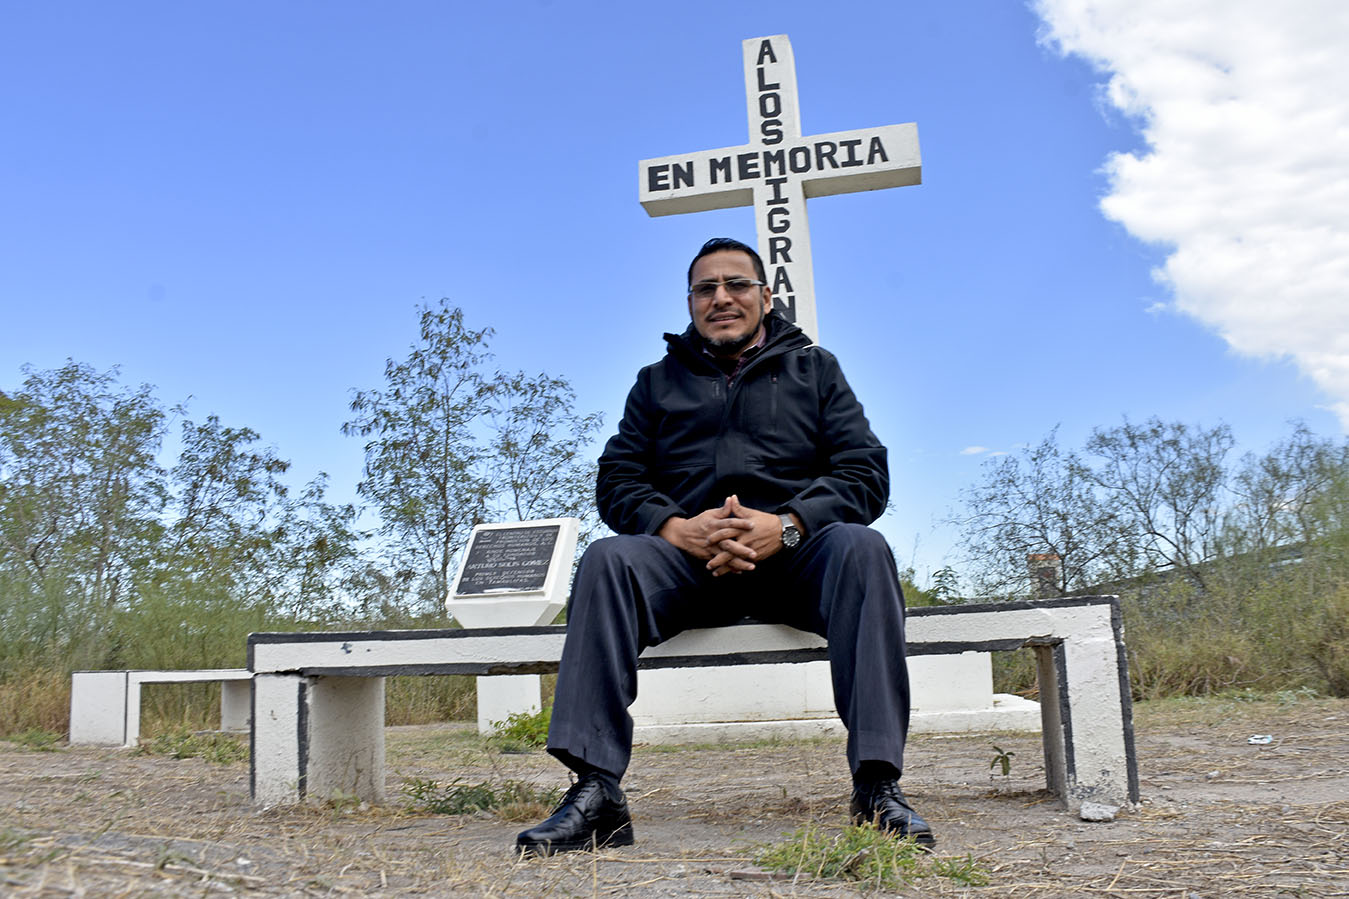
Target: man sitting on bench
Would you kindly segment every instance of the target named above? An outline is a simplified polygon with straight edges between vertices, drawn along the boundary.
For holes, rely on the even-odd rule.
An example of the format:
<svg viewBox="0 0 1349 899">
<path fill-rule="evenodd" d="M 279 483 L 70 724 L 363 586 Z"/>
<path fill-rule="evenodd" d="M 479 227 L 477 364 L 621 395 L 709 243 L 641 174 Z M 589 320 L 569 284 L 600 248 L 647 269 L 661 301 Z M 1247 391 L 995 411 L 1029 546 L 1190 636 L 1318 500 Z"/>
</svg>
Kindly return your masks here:
<svg viewBox="0 0 1349 899">
<path fill-rule="evenodd" d="M 700 248 L 688 271 L 689 326 L 681 335 L 667 334 L 668 354 L 639 373 L 618 428 L 600 457 L 597 496 L 602 519 L 619 535 L 592 543 L 581 559 L 571 597 L 547 749 L 579 776 L 551 817 L 517 836 L 518 852 L 536 854 L 634 843 L 628 805 L 619 785 L 630 759 L 634 723 L 626 710 L 636 696 L 638 654 L 686 629 L 734 624 L 746 616 L 810 631 L 827 639 L 836 708 L 848 730 L 847 755 L 853 782 L 851 815 L 924 845 L 935 844 L 930 826 L 909 806 L 898 786 L 910 711 L 902 597 L 893 557 L 882 535 L 868 527 L 884 510 L 889 489 L 886 455 L 834 358 L 774 310 L 762 260 L 752 248 L 730 238 L 715 238 Z"/>
</svg>

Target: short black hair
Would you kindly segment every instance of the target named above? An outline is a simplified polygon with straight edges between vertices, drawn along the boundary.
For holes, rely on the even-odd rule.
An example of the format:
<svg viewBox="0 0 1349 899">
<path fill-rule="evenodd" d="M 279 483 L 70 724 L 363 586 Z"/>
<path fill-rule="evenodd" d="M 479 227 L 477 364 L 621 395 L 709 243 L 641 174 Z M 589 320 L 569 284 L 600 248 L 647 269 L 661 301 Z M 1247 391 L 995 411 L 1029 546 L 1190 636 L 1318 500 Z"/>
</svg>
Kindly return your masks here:
<svg viewBox="0 0 1349 899">
<path fill-rule="evenodd" d="M 692 270 L 698 260 L 713 253 L 724 251 L 739 251 L 748 254 L 751 259 L 758 279 L 767 283 L 766 271 L 760 255 L 751 247 L 735 239 L 726 237 L 716 237 L 706 241 L 690 263 L 687 278 L 690 288 L 692 284 Z"/>
</svg>

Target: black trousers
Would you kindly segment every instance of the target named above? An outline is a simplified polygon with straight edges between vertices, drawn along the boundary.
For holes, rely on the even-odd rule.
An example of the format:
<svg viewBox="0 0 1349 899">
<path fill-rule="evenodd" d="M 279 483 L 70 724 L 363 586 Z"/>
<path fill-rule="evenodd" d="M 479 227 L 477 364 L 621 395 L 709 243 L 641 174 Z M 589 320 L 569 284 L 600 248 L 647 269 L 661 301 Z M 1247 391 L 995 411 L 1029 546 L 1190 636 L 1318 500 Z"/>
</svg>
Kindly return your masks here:
<svg viewBox="0 0 1349 899">
<path fill-rule="evenodd" d="M 637 695 L 637 657 L 643 648 L 660 643 L 688 628 L 728 625 L 747 616 L 812 632 L 827 638 L 835 705 L 848 731 L 847 756 L 853 774 L 864 761 L 889 762 L 900 772 L 911 707 L 905 649 L 903 600 L 893 557 L 882 535 L 866 526 L 836 523 L 818 530 L 793 550 L 783 550 L 750 572 L 713 578 L 698 561 L 656 536 L 616 536 L 595 541 L 582 556 L 568 607 L 567 633 L 561 660 L 548 741 L 548 750 L 574 769 L 577 761 L 622 776 L 630 761 L 633 724 L 627 709 Z"/>
</svg>

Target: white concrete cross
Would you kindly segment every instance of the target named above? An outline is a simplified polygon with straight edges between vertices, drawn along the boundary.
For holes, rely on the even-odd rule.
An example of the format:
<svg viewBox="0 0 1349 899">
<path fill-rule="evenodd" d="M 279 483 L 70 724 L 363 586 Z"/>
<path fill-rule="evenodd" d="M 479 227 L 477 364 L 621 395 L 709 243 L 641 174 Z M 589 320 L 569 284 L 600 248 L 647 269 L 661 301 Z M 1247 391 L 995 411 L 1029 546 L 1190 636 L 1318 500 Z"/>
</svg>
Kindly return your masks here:
<svg viewBox="0 0 1349 899">
<path fill-rule="evenodd" d="M 639 162 L 639 200 L 650 216 L 656 216 L 752 205 L 755 211 L 758 249 L 764 260 L 776 308 L 814 339 L 818 337 L 806 198 L 918 184 L 922 175 L 916 124 L 912 123 L 810 136 L 801 135 L 794 57 L 786 34 L 744 40 L 743 55 L 750 135 L 749 144 Z"/>
</svg>

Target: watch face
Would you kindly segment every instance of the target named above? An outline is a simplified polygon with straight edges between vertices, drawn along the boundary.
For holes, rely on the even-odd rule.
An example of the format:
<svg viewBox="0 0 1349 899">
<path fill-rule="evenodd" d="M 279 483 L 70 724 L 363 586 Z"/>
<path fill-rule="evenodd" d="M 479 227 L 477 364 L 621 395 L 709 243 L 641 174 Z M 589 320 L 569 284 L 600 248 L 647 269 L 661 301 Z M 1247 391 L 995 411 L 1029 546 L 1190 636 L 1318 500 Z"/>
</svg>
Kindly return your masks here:
<svg viewBox="0 0 1349 899">
<path fill-rule="evenodd" d="M 801 535 L 799 530 L 791 520 L 790 517 L 785 514 L 781 516 L 782 528 L 781 540 L 784 546 L 788 548 L 793 548 L 798 545 Z"/>
</svg>

